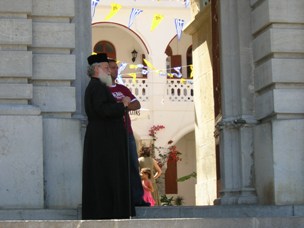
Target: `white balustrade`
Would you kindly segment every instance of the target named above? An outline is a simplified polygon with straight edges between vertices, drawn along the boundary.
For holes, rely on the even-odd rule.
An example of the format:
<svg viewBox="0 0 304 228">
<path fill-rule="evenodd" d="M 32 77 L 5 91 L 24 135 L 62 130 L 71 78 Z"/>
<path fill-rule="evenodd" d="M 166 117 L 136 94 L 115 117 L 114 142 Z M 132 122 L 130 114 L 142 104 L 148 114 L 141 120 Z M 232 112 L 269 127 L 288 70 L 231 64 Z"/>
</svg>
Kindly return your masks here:
<svg viewBox="0 0 304 228">
<path fill-rule="evenodd" d="M 185 79 L 186 80 L 182 81 L 179 79 L 167 79 L 167 95 L 169 100 L 175 102 L 193 102 L 193 80 Z M 124 85 L 130 89 L 132 93 L 136 96 L 139 101 L 144 102 L 148 102 L 149 100 L 148 87 L 149 87 L 147 78 L 139 78 L 135 79 L 135 81 L 131 78 L 123 78 Z"/>
<path fill-rule="evenodd" d="M 148 91 L 148 87 L 147 78 L 136 78 L 134 82 L 132 78 L 123 78 L 124 85 L 129 88 L 133 95 L 134 94 L 138 100 L 142 102 L 146 102 L 149 100 Z"/>
<path fill-rule="evenodd" d="M 183 81 L 182 81 L 179 79 L 167 79 L 167 94 L 169 98 L 170 101 L 179 102 L 193 102 L 193 80 L 186 79 Z"/>
</svg>

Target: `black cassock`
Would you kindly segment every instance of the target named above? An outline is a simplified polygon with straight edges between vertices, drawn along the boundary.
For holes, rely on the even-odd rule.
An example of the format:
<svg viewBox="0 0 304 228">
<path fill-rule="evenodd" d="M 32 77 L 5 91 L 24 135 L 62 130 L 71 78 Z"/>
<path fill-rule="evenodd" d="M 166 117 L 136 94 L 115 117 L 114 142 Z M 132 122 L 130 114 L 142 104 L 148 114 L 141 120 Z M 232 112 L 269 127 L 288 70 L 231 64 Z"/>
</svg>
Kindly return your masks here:
<svg viewBox="0 0 304 228">
<path fill-rule="evenodd" d="M 130 217 L 129 194 L 127 149 L 126 134 L 123 122 L 124 110 L 124 104 L 116 102 L 106 85 L 96 78 L 91 78 L 85 93 L 85 109 L 88 119 L 88 124 L 86 130 L 84 142 L 83 165 L 82 209 L 82 219 L 118 219 Z M 131 212 L 131 216 L 135 216 L 135 210 L 133 206 Z"/>
</svg>

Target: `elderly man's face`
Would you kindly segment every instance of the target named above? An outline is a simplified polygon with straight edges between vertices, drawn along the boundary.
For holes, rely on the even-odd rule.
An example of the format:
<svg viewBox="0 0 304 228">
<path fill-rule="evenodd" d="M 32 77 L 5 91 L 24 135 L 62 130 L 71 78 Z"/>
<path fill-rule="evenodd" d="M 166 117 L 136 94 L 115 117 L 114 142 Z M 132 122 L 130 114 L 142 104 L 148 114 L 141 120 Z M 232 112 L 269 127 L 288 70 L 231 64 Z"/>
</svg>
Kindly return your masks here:
<svg viewBox="0 0 304 228">
<path fill-rule="evenodd" d="M 107 62 L 103 62 L 99 63 L 96 67 L 97 71 L 97 73 L 99 76 L 103 74 L 109 75 L 110 74 L 110 70 L 109 65 Z"/>
<path fill-rule="evenodd" d="M 110 86 L 112 84 L 112 80 L 110 76 L 110 72 L 109 65 L 107 62 L 103 62 L 101 63 L 100 63 L 96 66 L 95 71 L 97 75 L 98 78 L 104 83 L 108 86 Z"/>
</svg>

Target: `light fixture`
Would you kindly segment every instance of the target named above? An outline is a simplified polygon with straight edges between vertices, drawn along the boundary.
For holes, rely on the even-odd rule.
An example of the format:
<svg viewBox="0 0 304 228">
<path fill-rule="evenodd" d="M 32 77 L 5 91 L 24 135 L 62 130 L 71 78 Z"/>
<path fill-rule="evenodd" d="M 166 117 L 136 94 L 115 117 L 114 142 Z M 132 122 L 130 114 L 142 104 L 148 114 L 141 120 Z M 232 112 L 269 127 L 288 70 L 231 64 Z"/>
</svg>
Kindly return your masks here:
<svg viewBox="0 0 304 228">
<path fill-rule="evenodd" d="M 131 53 L 132 55 L 132 62 L 136 62 L 135 61 L 137 57 L 138 52 L 134 49 Z"/>
</svg>

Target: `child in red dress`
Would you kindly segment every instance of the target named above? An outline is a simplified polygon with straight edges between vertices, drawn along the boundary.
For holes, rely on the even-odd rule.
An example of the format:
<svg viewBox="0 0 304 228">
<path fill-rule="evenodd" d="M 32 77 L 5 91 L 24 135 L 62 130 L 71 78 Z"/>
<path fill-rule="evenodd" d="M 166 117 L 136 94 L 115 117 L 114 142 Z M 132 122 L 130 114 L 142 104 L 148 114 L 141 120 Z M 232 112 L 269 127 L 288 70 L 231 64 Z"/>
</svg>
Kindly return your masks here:
<svg viewBox="0 0 304 228">
<path fill-rule="evenodd" d="M 142 168 L 140 173 L 142 181 L 142 185 L 144 190 L 143 200 L 148 203 L 150 203 L 150 206 L 154 206 L 155 204 L 155 202 L 152 196 L 151 192 L 153 192 L 154 191 L 152 183 L 150 179 L 151 179 L 151 170 L 148 168 Z"/>
</svg>

